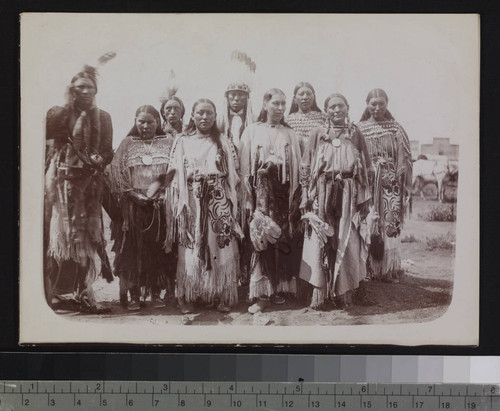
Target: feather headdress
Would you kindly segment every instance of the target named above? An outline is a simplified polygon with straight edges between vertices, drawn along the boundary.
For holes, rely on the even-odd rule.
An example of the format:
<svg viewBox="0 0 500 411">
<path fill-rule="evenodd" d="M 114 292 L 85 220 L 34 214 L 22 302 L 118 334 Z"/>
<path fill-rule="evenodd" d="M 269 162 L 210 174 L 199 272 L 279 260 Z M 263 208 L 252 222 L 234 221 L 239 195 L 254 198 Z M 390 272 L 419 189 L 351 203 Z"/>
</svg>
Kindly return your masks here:
<svg viewBox="0 0 500 411">
<path fill-rule="evenodd" d="M 250 72 L 255 73 L 256 69 L 256 63 L 244 52 L 239 51 L 235 49 L 232 53 L 231 58 L 234 61 L 239 61 L 245 64 Z"/>
<path fill-rule="evenodd" d="M 176 77 L 175 72 L 171 69 L 169 72 L 169 74 L 167 79 L 167 83 L 166 87 L 164 91 L 160 96 L 160 101 L 162 105 L 173 98 L 176 94 L 179 88 L 176 82 Z"/>
<path fill-rule="evenodd" d="M 94 84 L 97 90 L 97 84 L 98 68 L 102 66 L 111 60 L 116 56 L 116 52 L 108 52 L 99 57 L 95 65 L 87 65 L 89 64 L 84 65 L 83 70 L 75 75 L 71 80 L 71 84 L 72 84 L 81 78 L 86 78 L 91 80 Z"/>
<path fill-rule="evenodd" d="M 230 64 L 228 65 L 229 75 L 231 80 L 225 91 L 224 107 L 221 120 L 219 127 L 223 133 L 232 140 L 234 144 L 238 145 L 240 137 L 243 131 L 249 124 L 253 122 L 253 115 L 252 106 L 250 98 L 250 94 L 253 86 L 253 82 L 257 65 L 247 53 L 235 49 L 231 54 L 230 59 Z M 243 121 L 240 128 L 239 135 L 233 136 L 230 129 L 230 108 L 227 97 L 230 91 L 240 91 L 248 94 Z"/>
<path fill-rule="evenodd" d="M 175 127 L 174 128 L 176 132 L 181 132 L 183 128 L 183 119 L 185 112 L 185 107 L 183 102 L 176 94 L 179 88 L 176 80 L 176 76 L 175 72 L 171 69 L 168 75 L 166 88 L 160 96 L 160 100 L 161 104 L 160 113 L 164 121 L 163 127 L 164 131 L 172 132 L 171 127 Z M 181 108 L 181 115 L 179 124 L 175 125 L 169 125 L 166 116 L 164 112 L 164 108 L 166 104 L 169 100 L 174 100 L 178 102 Z"/>
</svg>

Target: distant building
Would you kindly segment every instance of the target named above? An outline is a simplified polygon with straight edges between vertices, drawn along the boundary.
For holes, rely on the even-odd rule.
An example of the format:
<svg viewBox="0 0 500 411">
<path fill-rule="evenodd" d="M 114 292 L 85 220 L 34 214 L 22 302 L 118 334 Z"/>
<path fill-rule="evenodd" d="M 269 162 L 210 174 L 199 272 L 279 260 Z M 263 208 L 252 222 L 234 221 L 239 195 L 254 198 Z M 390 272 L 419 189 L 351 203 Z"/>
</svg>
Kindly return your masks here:
<svg viewBox="0 0 500 411">
<path fill-rule="evenodd" d="M 435 137 L 432 144 L 421 144 L 421 154 L 445 155 L 451 160 L 458 160 L 459 154 L 459 145 L 455 144 L 450 144 L 450 139 L 441 137 Z"/>
<path fill-rule="evenodd" d="M 459 144 L 450 144 L 450 139 L 442 137 L 433 137 L 433 144 L 421 144 L 419 150 L 419 142 L 415 140 L 410 141 L 412 155 L 412 159 L 415 161 L 419 154 L 428 155 L 443 155 L 447 156 L 449 160 L 458 160 L 459 156 Z"/>
</svg>

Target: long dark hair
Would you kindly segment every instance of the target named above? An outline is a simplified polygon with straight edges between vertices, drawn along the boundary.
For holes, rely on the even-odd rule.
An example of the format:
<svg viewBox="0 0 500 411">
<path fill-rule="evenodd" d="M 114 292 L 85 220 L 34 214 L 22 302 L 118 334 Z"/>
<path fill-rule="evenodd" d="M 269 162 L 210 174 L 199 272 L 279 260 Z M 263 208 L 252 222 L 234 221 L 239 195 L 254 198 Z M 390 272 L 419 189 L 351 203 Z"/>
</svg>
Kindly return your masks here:
<svg viewBox="0 0 500 411">
<path fill-rule="evenodd" d="M 284 92 L 281 90 L 276 88 L 272 88 L 265 92 L 263 99 L 263 103 L 265 103 L 269 102 L 274 95 L 280 94 L 284 96 L 286 96 Z M 262 106 L 260 113 L 257 120 L 259 122 L 266 123 L 267 121 L 267 112 L 264 108 L 264 106 Z M 282 118 L 279 123 L 286 127 L 291 128 L 285 121 L 284 118 L 284 114 Z"/>
<path fill-rule="evenodd" d="M 380 98 L 380 97 L 385 99 L 385 100 L 387 104 L 389 100 L 387 95 L 385 91 L 384 90 L 379 88 L 375 88 L 370 91 L 366 99 L 366 104 L 368 105 L 369 103 L 372 98 Z M 370 119 L 371 115 L 369 110 L 368 107 L 366 107 L 364 111 L 360 120 L 361 121 L 365 121 L 369 119 Z M 394 118 L 388 109 L 384 114 L 384 119 L 389 120 L 394 120 Z"/>
<path fill-rule="evenodd" d="M 89 79 L 93 84 L 97 95 L 98 88 L 97 87 L 97 69 L 91 66 L 85 65 L 83 71 L 79 72 L 72 77 L 71 82 L 66 88 L 65 94 L 65 98 L 67 103 L 67 106 L 72 107 L 74 102 L 74 85 L 77 80 L 82 79 Z"/>
<path fill-rule="evenodd" d="M 309 88 L 313 93 L 314 97 L 313 103 L 311 107 L 311 111 L 321 112 L 321 110 L 318 106 L 316 100 L 316 95 L 315 90 L 312 85 L 308 82 L 299 82 L 294 89 L 293 95 L 294 97 L 292 101 L 289 113 L 290 114 L 297 112 L 298 112 L 299 108 L 299 107 L 296 101 L 295 102 L 295 97 L 297 93 L 300 88 L 305 87 Z"/>
<path fill-rule="evenodd" d="M 195 101 L 193 105 L 191 113 L 191 117 L 187 126 L 186 130 L 186 134 L 191 134 L 196 131 L 196 126 L 192 117 L 198 105 L 203 103 L 210 104 L 214 110 L 214 113 L 217 114 L 216 107 L 214 103 L 210 99 L 202 98 Z M 215 120 L 210 130 L 210 136 L 215 140 L 220 139 L 221 133 L 217 126 L 217 122 Z"/>
<path fill-rule="evenodd" d="M 221 133 L 217 126 L 217 121 L 215 120 L 210 130 L 210 136 L 216 144 L 219 156 L 220 156 L 220 161 L 217 162 L 217 168 L 222 172 L 226 174 L 228 170 L 226 154 L 222 147 L 221 138 Z M 193 115 L 198 105 L 203 103 L 210 104 L 214 110 L 214 113 L 217 114 L 216 107 L 214 103 L 210 99 L 202 98 L 195 101 L 192 108 L 191 117 L 185 131 L 185 134 L 188 135 L 192 134 L 196 132 L 196 126 L 193 119 Z"/>
<path fill-rule="evenodd" d="M 85 65 L 83 70 L 72 77 L 70 87 L 72 89 L 74 83 L 79 79 L 88 79 L 93 82 L 95 88 L 97 93 L 97 69 L 94 67 L 87 65 Z"/>
<path fill-rule="evenodd" d="M 166 104 L 170 101 L 174 100 L 174 101 L 178 102 L 181 108 L 181 123 L 185 113 L 185 107 L 181 99 L 176 96 L 172 96 L 166 100 L 161 104 L 160 111 L 161 116 L 167 123 L 167 119 L 164 113 L 164 108 Z"/>
<path fill-rule="evenodd" d="M 142 113 L 146 113 L 151 115 L 155 118 L 156 122 L 156 128 L 154 136 L 161 135 L 164 133 L 161 127 L 161 120 L 159 112 L 151 105 L 142 105 L 136 110 L 135 117 Z M 128 135 L 133 136 L 139 136 L 140 134 L 135 122 L 134 120 L 134 124 L 128 134 Z"/>
</svg>

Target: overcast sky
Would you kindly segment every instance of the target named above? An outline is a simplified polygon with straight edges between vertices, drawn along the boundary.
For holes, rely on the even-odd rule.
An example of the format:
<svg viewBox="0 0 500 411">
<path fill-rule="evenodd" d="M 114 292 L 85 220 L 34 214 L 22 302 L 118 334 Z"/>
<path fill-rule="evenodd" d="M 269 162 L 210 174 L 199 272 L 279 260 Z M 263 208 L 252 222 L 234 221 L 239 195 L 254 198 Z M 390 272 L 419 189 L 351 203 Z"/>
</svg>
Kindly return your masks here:
<svg viewBox="0 0 500 411">
<path fill-rule="evenodd" d="M 236 49 L 247 53 L 257 65 L 255 75 L 249 79 L 253 90 L 251 96 L 254 113 L 259 111 L 264 91 L 274 86 L 285 91 L 289 108 L 295 83 L 308 80 L 316 88 L 318 104 L 322 108 L 325 97 L 332 92 L 340 92 L 346 96 L 350 104 L 350 118 L 357 122 L 365 107 L 365 98 L 371 88 L 383 88 L 389 96 L 389 109 L 407 131 L 410 137 L 424 143 L 432 142 L 432 137 L 450 137 L 453 143 L 461 143 L 465 139 L 478 138 L 479 94 L 479 18 L 472 15 L 149 15 L 89 15 L 25 14 L 22 19 L 21 46 L 22 62 L 22 85 L 30 84 L 32 100 L 39 108 L 39 117 L 32 120 L 39 124 L 42 134 L 45 113 L 51 106 L 64 104 L 64 91 L 71 78 L 86 63 L 92 63 L 105 52 L 116 51 L 117 57 L 100 69 L 97 105 L 111 114 L 114 128 L 114 144 L 115 148 L 132 126 L 136 108 L 144 103 L 159 107 L 159 98 L 166 85 L 169 71 L 174 70 L 179 88 L 178 96 L 184 100 L 187 109 L 186 122 L 195 98 L 211 98 L 222 110 L 222 99 L 226 84 L 242 74 L 230 60 L 231 52 Z"/>
</svg>

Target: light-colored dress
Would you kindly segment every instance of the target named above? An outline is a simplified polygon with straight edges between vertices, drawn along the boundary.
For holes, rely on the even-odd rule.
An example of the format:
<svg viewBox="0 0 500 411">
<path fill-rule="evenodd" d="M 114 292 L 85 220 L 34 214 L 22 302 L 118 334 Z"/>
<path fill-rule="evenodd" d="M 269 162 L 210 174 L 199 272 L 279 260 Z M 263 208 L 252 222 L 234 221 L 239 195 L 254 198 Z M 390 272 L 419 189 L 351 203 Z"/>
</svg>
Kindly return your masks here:
<svg viewBox="0 0 500 411">
<path fill-rule="evenodd" d="M 301 153 L 303 153 L 307 145 L 307 142 L 309 138 L 310 132 L 314 129 L 325 124 L 326 119 L 323 113 L 311 110 L 307 113 L 302 113 L 298 111 L 294 113 L 289 114 L 285 119 L 286 123 L 295 131 L 301 149 Z"/>
<path fill-rule="evenodd" d="M 358 125 L 365 138 L 369 154 L 375 169 L 375 180 L 372 188 L 375 208 L 380 216 L 379 229 L 384 245 L 384 252 L 382 261 L 378 261 L 371 256 L 369 261 L 375 277 L 380 278 L 399 279 L 402 273 L 399 246 L 399 237 L 401 232 L 405 210 L 405 205 L 408 201 L 410 193 L 412 177 L 412 167 L 410 146 L 408 136 L 402 127 L 395 120 L 373 121 L 367 120 L 359 123 Z"/>
<path fill-rule="evenodd" d="M 300 158 L 300 148 L 294 131 L 290 128 L 280 125 L 271 125 L 260 122 L 248 126 L 243 133 L 239 148 L 240 175 L 242 180 L 241 203 L 242 225 L 247 224 L 247 217 L 253 216 L 256 210 L 269 217 L 281 228 L 281 236 L 276 245 L 261 251 L 254 251 L 252 256 L 249 297 L 251 299 L 263 296 L 269 296 L 277 292 L 296 292 L 293 279 L 298 272 L 291 262 L 290 253 L 293 253 L 291 238 L 298 225 L 298 197 L 299 181 L 298 177 Z"/>
<path fill-rule="evenodd" d="M 237 158 L 233 146 L 225 137 L 221 136 L 221 143 L 220 147 L 209 137 L 201 139 L 191 135 L 180 134 L 174 144 L 170 166 L 175 168 L 175 175 L 171 187 L 173 216 L 176 220 L 177 239 L 179 244 L 176 283 L 176 294 L 178 298 L 184 297 L 187 303 L 200 299 L 207 303 L 213 303 L 215 298 L 219 298 L 221 303 L 230 306 L 236 305 L 238 301 L 237 291 L 239 272 L 239 256 L 237 238 L 242 233 L 237 220 L 237 186 L 239 182 L 237 171 Z"/>
<path fill-rule="evenodd" d="M 320 307 L 327 298 L 339 297 L 358 288 L 359 282 L 365 279 L 368 248 L 362 236 L 362 225 L 366 225 L 361 219 L 360 206 L 370 200 L 370 193 L 368 181 L 367 166 L 363 152 L 363 137 L 355 126 L 318 128 L 312 132 L 301 163 L 302 208 L 309 206 L 314 214 L 307 227 L 305 234 L 302 260 L 300 268 L 300 278 L 314 286 L 311 307 Z M 329 230 L 328 235 L 319 235 L 312 225 L 313 220 L 328 224 Z"/>
</svg>

